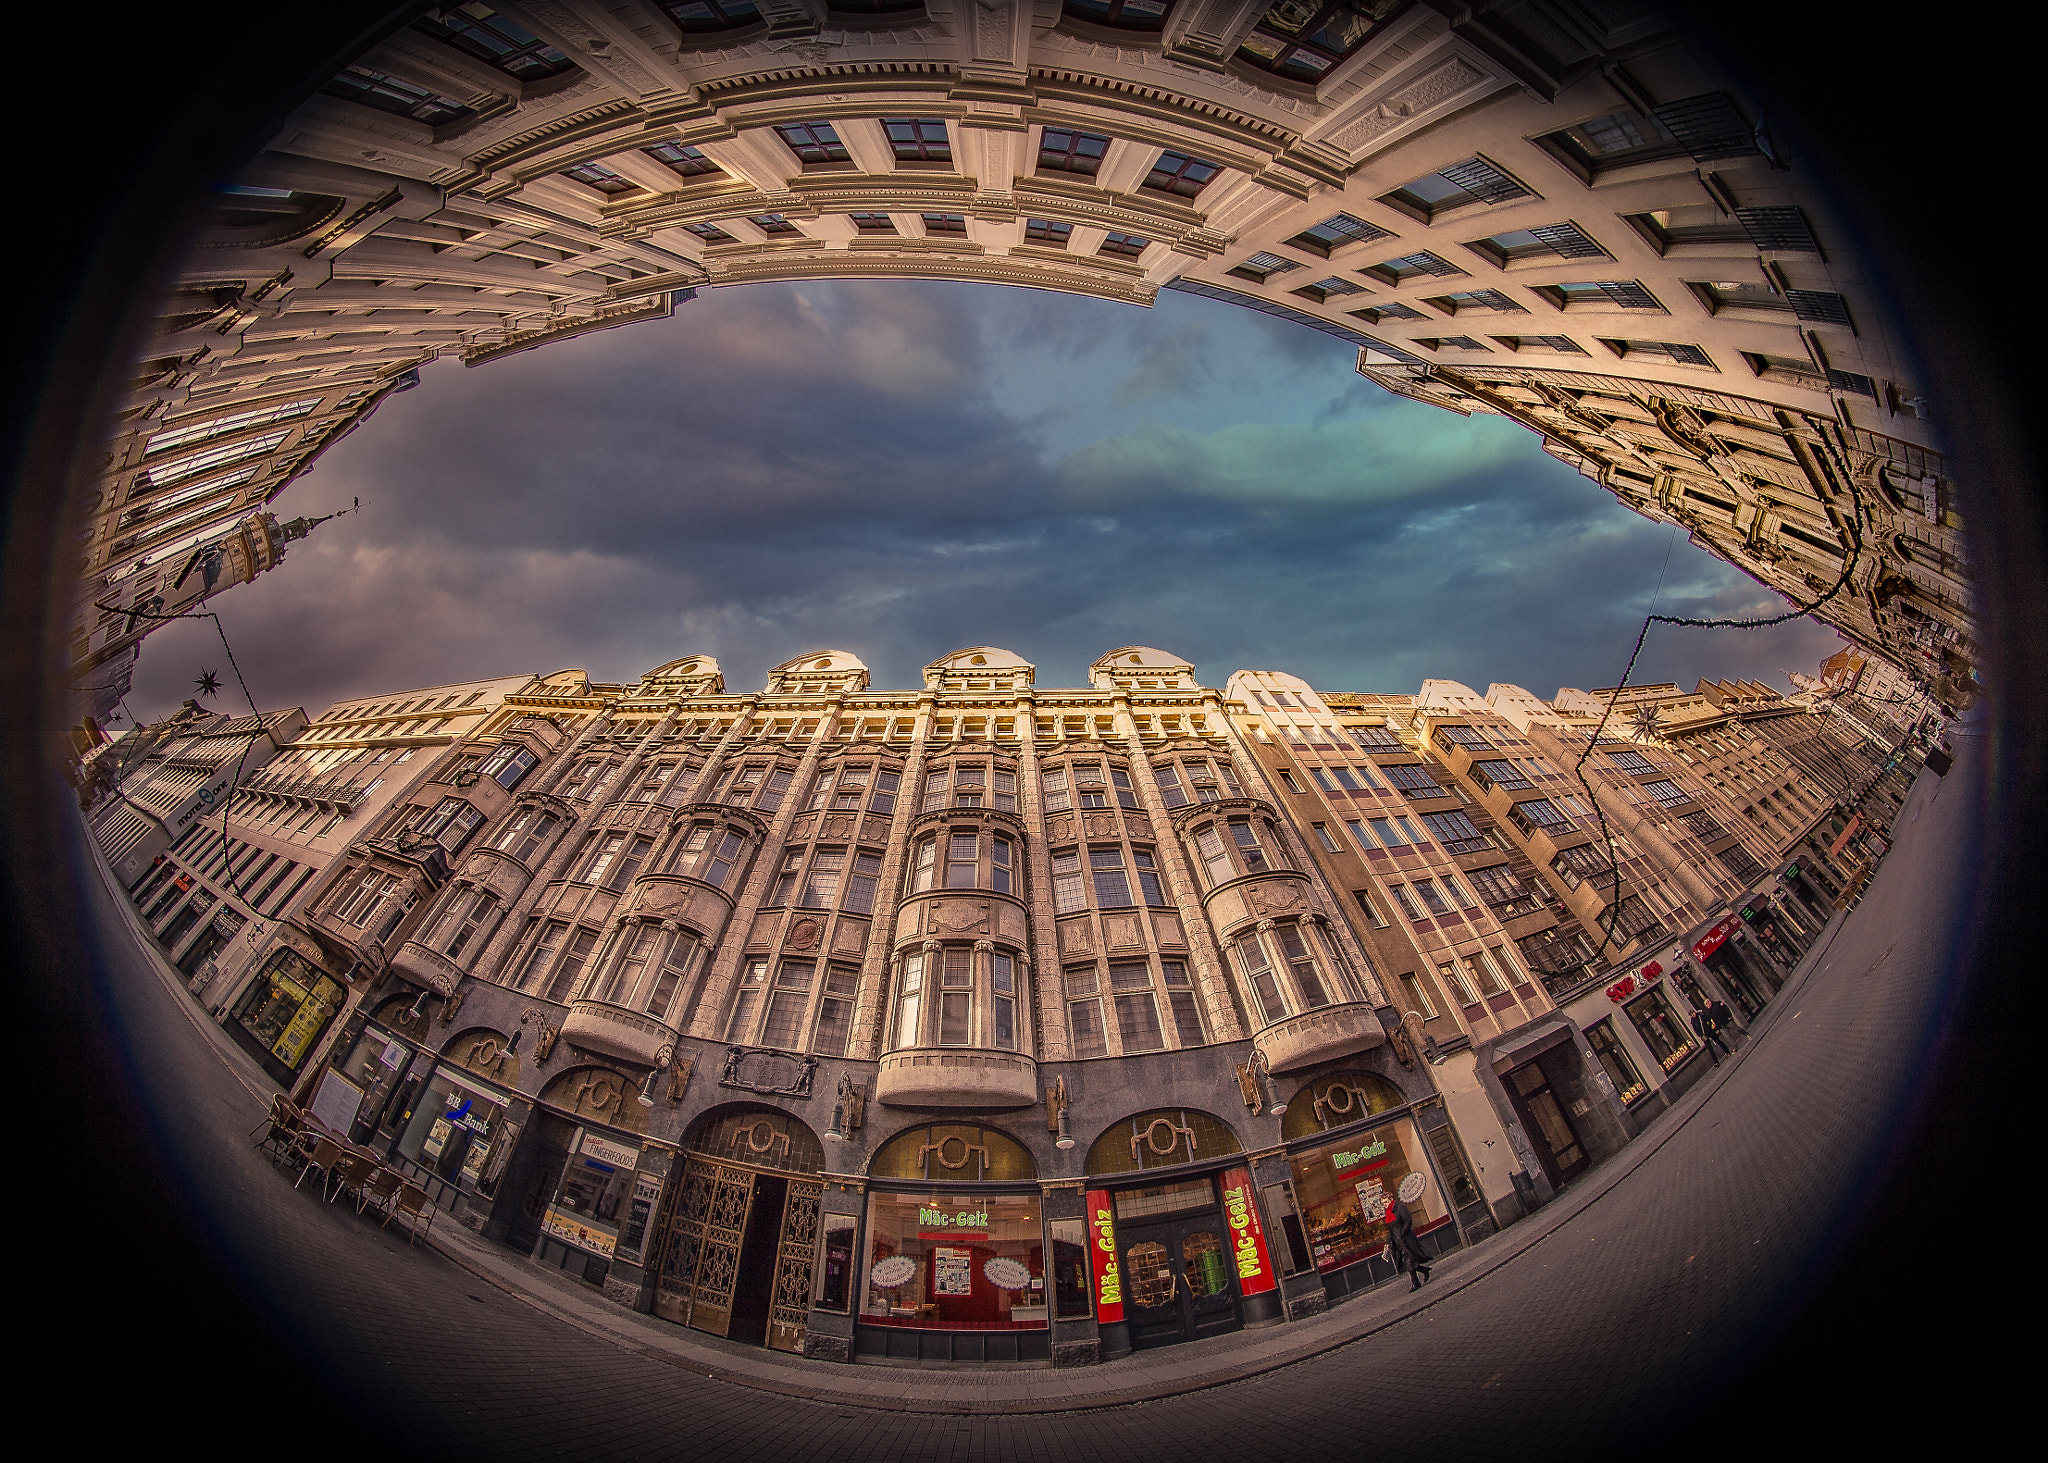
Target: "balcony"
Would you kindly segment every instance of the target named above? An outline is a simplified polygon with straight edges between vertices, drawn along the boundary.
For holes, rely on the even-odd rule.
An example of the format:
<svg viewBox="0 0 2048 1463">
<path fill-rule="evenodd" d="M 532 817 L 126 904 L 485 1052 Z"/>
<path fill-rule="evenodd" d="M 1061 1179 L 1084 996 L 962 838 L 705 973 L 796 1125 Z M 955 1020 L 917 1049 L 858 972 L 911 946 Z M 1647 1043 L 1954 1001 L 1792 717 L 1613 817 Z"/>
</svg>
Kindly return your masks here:
<svg viewBox="0 0 2048 1463">
<path fill-rule="evenodd" d="M 561 1039 L 583 1050 L 617 1058 L 639 1066 L 657 1067 L 664 1050 L 672 1052 L 678 1036 L 666 1025 L 631 1010 L 595 1000 L 578 1000 L 573 1004 L 561 1028 Z"/>
<path fill-rule="evenodd" d="M 1255 1034 L 1254 1043 L 1265 1058 L 1269 1069 L 1277 1073 L 1301 1068 L 1368 1049 L 1385 1041 L 1386 1035 L 1371 1007 L 1362 1003 L 1346 1003 L 1305 1012 L 1274 1024 Z"/>
<path fill-rule="evenodd" d="M 430 988 L 443 997 L 452 995 L 465 972 L 453 962 L 418 941 L 409 940 L 403 943 L 390 962 L 391 969 L 414 984 Z"/>
<path fill-rule="evenodd" d="M 928 1108 L 1017 1108 L 1033 1105 L 1039 1100 L 1035 1060 L 1019 1053 L 959 1048 L 912 1048 L 891 1053 L 881 1058 L 876 1084 L 877 1101 L 893 1106 Z"/>
</svg>

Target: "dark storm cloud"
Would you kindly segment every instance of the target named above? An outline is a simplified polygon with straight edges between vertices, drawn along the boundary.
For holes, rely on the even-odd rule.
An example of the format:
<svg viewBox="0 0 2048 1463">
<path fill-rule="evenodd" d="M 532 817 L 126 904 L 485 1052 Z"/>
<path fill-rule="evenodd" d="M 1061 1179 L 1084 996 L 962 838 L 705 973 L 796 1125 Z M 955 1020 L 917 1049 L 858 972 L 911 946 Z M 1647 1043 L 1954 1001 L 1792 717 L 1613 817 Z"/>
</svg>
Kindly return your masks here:
<svg viewBox="0 0 2048 1463">
<path fill-rule="evenodd" d="M 1546 697 L 1561 684 L 1611 685 L 1650 606 L 1688 615 L 1773 612 L 1774 598 L 1543 454 L 1535 437 L 1497 418 L 1460 418 L 1390 396 L 1359 380 L 1342 342 L 1204 299 L 1169 294 L 1153 312 L 1034 292 L 896 283 L 713 290 L 663 323 L 604 333 L 470 370 L 442 362 L 334 451 L 279 507 L 313 513 L 360 495 L 367 509 L 321 528 L 280 570 L 217 601 L 260 702 L 317 709 L 337 697 L 572 665 L 618 680 L 685 652 L 718 656 L 735 690 L 759 685 L 768 666 L 823 645 L 853 650 L 885 686 L 916 685 L 920 665 L 968 643 L 1003 644 L 1039 664 L 1041 685 L 1081 684 L 1089 661 L 1122 643 L 1152 643 L 1190 657 L 1212 683 L 1245 665 L 1290 670 L 1328 688 L 1413 691 L 1425 677 L 1516 681 Z M 1679 679 L 1808 667 L 1837 641 L 1805 625 L 1755 636 L 1658 633 L 1636 679 Z M 161 632 L 146 648 L 133 709 L 163 711 L 219 653 L 203 624 Z"/>
</svg>

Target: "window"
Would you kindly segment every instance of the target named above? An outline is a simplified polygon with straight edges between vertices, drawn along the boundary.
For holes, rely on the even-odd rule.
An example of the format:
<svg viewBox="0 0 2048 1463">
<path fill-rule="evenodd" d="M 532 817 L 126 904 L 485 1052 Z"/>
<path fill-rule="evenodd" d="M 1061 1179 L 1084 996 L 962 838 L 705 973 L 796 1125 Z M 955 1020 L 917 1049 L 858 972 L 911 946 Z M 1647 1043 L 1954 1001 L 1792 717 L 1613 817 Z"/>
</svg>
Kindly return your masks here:
<svg viewBox="0 0 2048 1463">
<path fill-rule="evenodd" d="M 1277 773 L 1283 785 L 1290 793 L 1298 795 L 1302 794 L 1303 790 L 1288 770 L 1282 769 Z"/>
<path fill-rule="evenodd" d="M 1414 279 L 1424 277 L 1446 277 L 1464 275 L 1465 271 L 1429 251 L 1419 251 L 1413 254 L 1384 261 L 1361 271 L 1387 284 L 1397 286 Z"/>
<path fill-rule="evenodd" d="M 1335 297 L 1341 297 L 1365 292 L 1363 287 L 1349 280 L 1336 276 L 1330 276 L 1292 290 L 1292 294 L 1319 304 Z"/>
<path fill-rule="evenodd" d="M 1199 829 L 1196 834 L 1197 847 L 1208 881 L 1212 887 L 1235 877 L 1236 872 L 1215 826 Z"/>
<path fill-rule="evenodd" d="M 1615 1036 L 1611 1019 L 1598 1022 L 1585 1030 L 1588 1043 L 1612 1083 L 1619 1098 L 1626 1105 L 1644 1096 L 1648 1090 L 1626 1050 Z"/>
<path fill-rule="evenodd" d="M 770 236 L 800 236 L 801 231 L 782 214 L 770 212 L 752 216 L 750 220 L 754 225 Z"/>
<path fill-rule="evenodd" d="M 1638 281 L 1603 280 L 1569 282 L 1535 288 L 1562 309 L 1639 310 L 1663 312 L 1663 308 L 1654 296 Z"/>
<path fill-rule="evenodd" d="M 872 911 L 882 862 L 881 855 L 867 852 L 856 852 L 843 907 L 848 912 L 866 914 Z"/>
<path fill-rule="evenodd" d="M 1482 901 L 1503 921 L 1541 909 L 1541 901 L 1526 887 L 1507 864 L 1501 864 L 1467 871 L 1466 876 Z"/>
<path fill-rule="evenodd" d="M 1142 237 L 1115 232 L 1109 232 L 1099 250 L 1100 254 L 1115 255 L 1135 258 L 1141 256 L 1149 245 L 1150 241 Z"/>
<path fill-rule="evenodd" d="M 1121 846 L 1090 847 L 1089 864 L 1098 908 L 1118 908 L 1131 906 L 1133 902 Z"/>
<path fill-rule="evenodd" d="M 1494 337 L 1510 349 L 1518 352 L 1531 351 L 1583 356 L 1587 354 L 1586 350 L 1569 337 L 1553 335 Z"/>
<path fill-rule="evenodd" d="M 549 921 L 542 928 L 530 950 L 515 982 L 517 989 L 530 992 L 536 991 L 540 980 L 554 956 L 568 927 L 565 922 Z"/>
<path fill-rule="evenodd" d="M 1483 788 L 1496 788 L 1506 790 L 1525 790 L 1534 787 L 1527 777 L 1510 759 L 1476 761 L 1472 768 L 1473 775 Z"/>
<path fill-rule="evenodd" d="M 1318 973 L 1312 952 L 1297 923 L 1284 920 L 1275 926 L 1277 936 L 1288 961 L 1296 990 L 1310 1010 L 1329 1004 L 1330 998 Z"/>
<path fill-rule="evenodd" d="M 1354 898 L 1370 924 L 1375 928 L 1387 928 L 1388 922 L 1366 890 L 1353 890 Z"/>
<path fill-rule="evenodd" d="M 1349 728 L 1350 733 L 1360 746 L 1371 749 L 1402 750 L 1403 745 L 1397 734 L 1391 729 L 1383 725 L 1364 725 Z"/>
<path fill-rule="evenodd" d="M 1162 152 L 1142 184 L 1144 188 L 1185 197 L 1193 197 L 1222 170 L 1218 165 L 1175 151 Z"/>
<path fill-rule="evenodd" d="M 1738 218 L 1731 221 L 1711 202 L 1625 216 L 1627 222 L 1663 256 L 1702 256 L 1753 257 L 1757 244 Z"/>
<path fill-rule="evenodd" d="M 413 21 L 413 29 L 451 45 L 524 82 L 540 81 L 578 68 L 566 55 L 503 15 L 473 1 Z"/>
<path fill-rule="evenodd" d="M 820 849 L 813 852 L 808 876 L 805 880 L 799 907 L 812 909 L 830 909 L 838 892 L 846 854 L 845 849 Z"/>
<path fill-rule="evenodd" d="M 1569 889 L 1575 889 L 1584 881 L 1590 879 L 1597 880 L 1611 878 L 1613 869 L 1599 844 L 1587 843 L 1560 850 L 1552 860 L 1551 867 Z"/>
<path fill-rule="evenodd" d="M 1663 805 L 1668 806 L 1692 800 L 1692 795 L 1669 780 L 1657 780 L 1640 785 L 1642 790 Z"/>
<path fill-rule="evenodd" d="M 1312 827 L 1320 843 L 1326 851 L 1334 853 L 1340 851 L 1340 847 L 1331 835 L 1326 824 L 1317 821 Z"/>
<path fill-rule="evenodd" d="M 758 23 L 762 17 L 752 0 L 663 0 L 664 7 L 686 34 L 736 29 Z"/>
<path fill-rule="evenodd" d="M 1377 306 L 1350 312 L 1354 316 L 1375 324 L 1388 320 L 1420 320 L 1429 318 L 1421 312 L 1400 303 L 1388 303 Z"/>
<path fill-rule="evenodd" d="M 528 863 L 553 830 L 558 820 L 553 814 L 527 808 L 515 814 L 491 846 L 523 863 Z"/>
<path fill-rule="evenodd" d="M 1685 155 L 1677 138 L 1654 116 L 1645 118 L 1626 111 L 1602 115 L 1545 135 L 1540 141 L 1574 167 L 1589 182 L 1617 166 Z"/>
<path fill-rule="evenodd" d="M 1299 263 L 1268 253 L 1261 252 L 1255 254 L 1226 273 L 1258 283 L 1264 283 L 1271 275 L 1301 268 Z"/>
<path fill-rule="evenodd" d="M 592 851 L 584 867 L 581 877 L 582 882 L 595 884 L 600 883 L 616 862 L 625 845 L 626 836 L 622 831 L 594 836 L 591 841 Z"/>
<path fill-rule="evenodd" d="M 1381 773 L 1391 785 L 1408 797 L 1425 799 L 1445 796 L 1444 791 L 1423 767 L 1414 763 L 1381 766 Z"/>
<path fill-rule="evenodd" d="M 1609 257 L 1607 251 L 1574 223 L 1567 221 L 1528 229 L 1503 232 L 1475 241 L 1467 245 L 1500 267 L 1528 260 L 1547 262 L 1557 258 L 1569 260 Z"/>
<path fill-rule="evenodd" d="M 1065 769 L 1055 769 L 1042 772 L 1044 808 L 1046 812 L 1066 811 L 1072 807 L 1068 784 L 1068 775 Z"/>
<path fill-rule="evenodd" d="M 858 967 L 835 964 L 827 968 L 812 1048 L 818 1055 L 843 1056 L 850 1033 L 858 982 Z"/>
<path fill-rule="evenodd" d="M 1428 878 L 1415 878 L 1411 886 L 1419 896 L 1430 913 L 1440 915 L 1451 913 L 1451 906 L 1445 899 L 1433 880 Z"/>
<path fill-rule="evenodd" d="M 696 177 L 722 173 L 721 169 L 705 154 L 697 148 L 674 142 L 665 142 L 641 149 L 646 155 L 684 177 Z"/>
<path fill-rule="evenodd" d="M 1483 312 L 1502 313 L 1527 313 L 1526 308 L 1499 291 L 1487 289 L 1454 293 L 1429 299 L 1425 302 L 1446 313 L 1454 316 L 1463 313 Z"/>
<path fill-rule="evenodd" d="M 1259 842 L 1252 826 L 1248 820 L 1230 820 L 1229 830 L 1246 873 L 1254 873 L 1264 871 L 1269 867 L 1266 855 Z"/>
<path fill-rule="evenodd" d="M 1328 258 L 1338 250 L 1351 244 L 1368 242 L 1392 236 L 1390 231 L 1345 213 L 1338 213 L 1286 240 L 1287 245 Z"/>
<path fill-rule="evenodd" d="M 1607 752 L 1606 756 L 1618 767 L 1632 773 L 1648 773 L 1655 770 L 1654 764 L 1637 752 L 1624 750 Z"/>
<path fill-rule="evenodd" d="M 1313 85 L 1341 60 L 1355 52 L 1384 20 L 1401 8 L 1399 0 L 1285 0 L 1269 9 L 1241 43 L 1236 58 L 1291 80 Z"/>
<path fill-rule="evenodd" d="M 754 1017 L 768 984 L 768 960 L 752 958 L 744 963 L 737 985 L 724 1039 L 730 1044 L 743 1045 L 749 1044 Z"/>
<path fill-rule="evenodd" d="M 1636 895 L 1629 895 L 1611 907 L 1611 928 L 1618 942 L 1623 948 L 1642 939 L 1659 938 L 1665 933 L 1658 916 Z M 1609 924 L 1609 920 L 1603 916 L 1602 923 Z"/>
<path fill-rule="evenodd" d="M 778 125 L 774 129 L 807 168 L 850 161 L 850 155 L 830 124 L 821 122 Z"/>
<path fill-rule="evenodd" d="M 915 162 L 950 162 L 953 157 L 944 120 L 933 118 L 892 118 L 883 120 L 882 125 L 897 160 Z"/>
<path fill-rule="evenodd" d="M 1469 816 L 1461 811 L 1422 814 L 1422 819 L 1438 842 L 1448 853 L 1465 854 L 1484 851 L 1493 845 L 1472 822 Z"/>
<path fill-rule="evenodd" d="M 1415 973 L 1408 972 L 1400 975 L 1400 981 L 1408 1000 L 1408 1011 L 1420 1016 L 1425 1020 L 1435 1019 L 1438 1013 L 1429 998 L 1426 988 Z"/>
<path fill-rule="evenodd" d="M 1015 1050 L 1017 1045 L 1016 1024 L 1016 978 L 1014 956 L 1001 952 L 993 952 L 990 956 L 991 1023 L 991 1043 L 998 1049 Z"/>
<path fill-rule="evenodd" d="M 538 760 L 534 754 L 522 747 L 507 744 L 501 746 L 486 759 L 479 769 L 480 776 L 491 777 L 507 790 L 513 789 L 536 764 Z"/>
<path fill-rule="evenodd" d="M 1288 1009 L 1276 982 L 1265 950 L 1255 934 L 1239 936 L 1234 943 L 1244 975 L 1256 997 L 1262 1017 L 1262 1024 L 1269 1025 L 1287 1017 Z"/>
<path fill-rule="evenodd" d="M 454 855 L 483 821 L 483 813 L 461 798 L 445 798 L 415 824 L 412 831 L 439 844 L 450 856 Z"/>
<path fill-rule="evenodd" d="M 1140 848 L 1132 851 L 1141 893 L 1147 906 L 1163 907 L 1165 903 L 1152 851 Z"/>
<path fill-rule="evenodd" d="M 937 835 L 929 835 L 918 840 L 914 846 L 907 877 L 907 892 L 914 893 L 931 889 L 935 874 Z"/>
<path fill-rule="evenodd" d="M 1028 242 L 1044 244 L 1063 249 L 1068 246 L 1073 227 L 1071 223 L 1042 219 L 1031 219 L 1027 221 L 1024 239 Z"/>
<path fill-rule="evenodd" d="M 1129 29 L 1155 31 L 1160 29 L 1171 6 L 1171 0 L 1065 0 L 1063 10 L 1067 14 L 1092 23 Z"/>
<path fill-rule="evenodd" d="M 1495 205 L 1535 195 L 1530 190 L 1488 160 L 1475 156 L 1416 179 L 1386 195 L 1384 201 L 1427 222 L 1443 212 L 1475 204 Z"/>
<path fill-rule="evenodd" d="M 324 94 L 354 101 L 390 113 L 411 118 L 431 126 L 439 126 L 473 115 L 472 109 L 455 100 L 363 66 L 350 65 L 321 88 Z"/>
<path fill-rule="evenodd" d="M 1140 962 L 1111 963 L 1109 970 L 1111 991 L 1117 1014 L 1120 1043 L 1125 1054 L 1163 1049 L 1165 1045 L 1148 964 Z"/>
<path fill-rule="evenodd" d="M 1538 798 L 1512 804 L 1509 810 L 1510 817 L 1526 834 L 1540 830 L 1553 834 L 1569 830 L 1573 826 L 1570 820 L 1551 800 Z"/>
<path fill-rule="evenodd" d="M 1713 367 L 1712 359 L 1704 350 L 1693 344 L 1654 341 L 1602 339 L 1601 343 L 1616 355 L 1625 358 L 1635 356 L 1658 357 L 1677 365 Z"/>
<path fill-rule="evenodd" d="M 1039 172 L 1063 172 L 1092 177 L 1097 172 L 1110 142 L 1107 137 L 1066 129 L 1047 127 L 1042 132 L 1038 166 Z"/>
<path fill-rule="evenodd" d="M 480 928 L 485 924 L 496 907 L 495 898 L 487 891 L 478 891 L 468 900 L 457 904 L 458 913 L 451 914 L 446 928 L 446 936 L 441 942 L 441 953 L 451 959 L 457 959 L 472 942 Z"/>
<path fill-rule="evenodd" d="M 1074 1056 L 1080 1058 L 1103 1056 L 1107 1051 L 1099 994 L 1099 977 L 1095 965 L 1068 966 L 1063 972 L 1063 985 L 1066 998 Z"/>
<path fill-rule="evenodd" d="M 576 165 L 563 170 L 559 175 L 593 188 L 608 195 L 638 190 L 638 185 L 598 163 L 590 162 Z"/>
<path fill-rule="evenodd" d="M 712 244 L 728 244 L 736 242 L 734 237 L 714 223 L 701 221 L 683 223 L 683 228 Z"/>
<path fill-rule="evenodd" d="M 1185 962 L 1173 960 L 1161 960 L 1162 978 L 1174 1022 L 1178 1044 L 1183 1048 L 1201 1045 L 1205 1040 L 1197 1003 Z"/>
<path fill-rule="evenodd" d="M 853 212 L 848 215 L 858 231 L 865 234 L 896 234 L 897 231 L 889 214 L 878 212 Z"/>
<path fill-rule="evenodd" d="M 815 967 L 809 962 L 784 960 L 779 966 L 762 1035 L 762 1045 L 780 1050 L 795 1051 L 803 1048 L 804 1017 L 808 1008 Z"/>
<path fill-rule="evenodd" d="M 1797 319 L 1803 322 L 1836 325 L 1853 330 L 1854 326 L 1845 298 L 1837 293 L 1810 290 L 1788 289 L 1785 296 Z"/>
<path fill-rule="evenodd" d="M 1757 142 L 1758 129 L 1753 129 L 1726 93 L 1712 92 L 1653 107 L 1653 118 L 1697 163 L 1761 152 Z"/>
<path fill-rule="evenodd" d="M 1424 920 L 1427 916 L 1415 896 L 1406 885 L 1397 883 L 1388 886 L 1399 906 L 1410 921 L 1417 922 Z"/>
<path fill-rule="evenodd" d="M 927 212 L 921 215 L 926 235 L 954 235 L 965 236 L 967 232 L 965 216 L 960 214 Z"/>
</svg>

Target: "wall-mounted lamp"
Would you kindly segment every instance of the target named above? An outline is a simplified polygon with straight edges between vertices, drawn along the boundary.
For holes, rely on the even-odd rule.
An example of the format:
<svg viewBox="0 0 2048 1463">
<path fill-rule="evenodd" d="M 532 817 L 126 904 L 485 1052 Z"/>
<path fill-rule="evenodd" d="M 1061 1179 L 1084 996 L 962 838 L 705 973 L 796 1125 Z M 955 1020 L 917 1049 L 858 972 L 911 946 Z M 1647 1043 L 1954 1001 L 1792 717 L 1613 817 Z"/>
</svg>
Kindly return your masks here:
<svg viewBox="0 0 2048 1463">
<path fill-rule="evenodd" d="M 412 1022 L 417 1022 L 422 1019 L 424 1004 L 429 993 L 427 989 L 423 987 L 419 992 L 414 1003 L 407 1013 L 407 1019 Z"/>
<path fill-rule="evenodd" d="M 1075 1142 L 1070 1131 L 1067 1111 L 1069 1100 L 1063 1074 L 1046 1091 L 1045 1098 L 1047 1110 L 1048 1130 L 1056 1135 L 1055 1147 L 1063 1151 L 1073 1149 Z"/>
<path fill-rule="evenodd" d="M 650 1068 L 637 1096 L 638 1103 L 645 1108 L 651 1108 L 654 1104 L 653 1090 L 661 1067 Z"/>
<path fill-rule="evenodd" d="M 1254 1044 L 1245 1064 L 1235 1069 L 1243 1099 L 1248 1110 L 1255 1115 L 1264 1110 L 1277 1118 L 1287 1112 L 1287 1102 L 1278 1096 L 1279 1090 L 1271 1075 L 1264 1053 Z"/>
</svg>

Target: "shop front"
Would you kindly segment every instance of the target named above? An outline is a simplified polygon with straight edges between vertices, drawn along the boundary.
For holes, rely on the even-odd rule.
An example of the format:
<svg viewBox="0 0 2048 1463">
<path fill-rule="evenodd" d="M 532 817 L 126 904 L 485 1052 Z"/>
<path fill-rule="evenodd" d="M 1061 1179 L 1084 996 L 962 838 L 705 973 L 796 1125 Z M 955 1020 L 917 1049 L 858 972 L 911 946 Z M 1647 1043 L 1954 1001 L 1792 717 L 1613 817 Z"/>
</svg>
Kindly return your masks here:
<svg viewBox="0 0 2048 1463">
<path fill-rule="evenodd" d="M 821 1143 L 808 1126 L 787 1112 L 761 1104 L 728 1104 L 702 1114 L 684 1135 L 682 1168 L 650 1255 L 653 1313 L 669 1321 L 740 1343 L 802 1353 L 817 1257 L 823 1160 Z M 655 1190 L 655 1181 L 642 1174 L 640 1203 Z"/>
<path fill-rule="evenodd" d="M 507 1039 L 493 1030 L 469 1030 L 448 1043 L 429 1073 L 396 1085 L 377 1129 L 395 1133 L 390 1155 L 489 1209 L 516 1137 L 506 1118 L 520 1099 L 514 1088 L 518 1071 L 517 1058 L 507 1052 Z M 368 1103 L 356 1126 L 368 1128 Z M 387 1054 L 379 1053 L 373 1059 L 381 1069 Z M 365 1027 L 366 1040 L 374 1028 Z"/>
<path fill-rule="evenodd" d="M 315 1116 L 350 1142 L 390 1154 L 407 1128 L 423 1077 L 411 1070 L 425 1032 L 425 1018 L 411 1016 L 408 997 L 398 995 L 384 1002 L 348 1044 L 348 1052 L 321 1074 L 309 1105 Z"/>
<path fill-rule="evenodd" d="M 1216 1117 L 1189 1108 L 1143 1112 L 1114 1124 L 1092 1144 L 1086 1164 L 1091 1251 L 1103 1353 L 1110 1356 L 1232 1332 L 1280 1319 L 1276 1274 L 1253 1181 L 1236 1134 Z"/>
<path fill-rule="evenodd" d="M 1396 1196 L 1408 1206 L 1424 1250 L 1432 1256 L 1459 1244 L 1451 1199 L 1475 1186 L 1449 1123 L 1438 1123 L 1425 1134 L 1415 1112 L 1392 1084 L 1374 1073 L 1354 1069 L 1323 1075 L 1303 1084 L 1289 1100 L 1282 1124 L 1292 1192 L 1268 1196 L 1279 1239 L 1298 1269 L 1314 1269 L 1330 1301 L 1383 1282 L 1398 1274 L 1388 1250 L 1387 1205 Z"/>
<path fill-rule="evenodd" d="M 1762 956 L 1753 956 L 1741 947 L 1746 943 L 1746 931 L 1739 915 L 1731 913 L 1718 920 L 1692 946 L 1692 956 L 1726 994 L 1745 1025 L 1752 1023 L 1778 985 L 1774 976 L 1761 968 L 1765 963 Z"/>
<path fill-rule="evenodd" d="M 601 1285 L 629 1239 L 636 1247 L 646 1236 L 621 1233 L 629 1228 L 647 1111 L 635 1099 L 637 1084 L 607 1066 L 569 1068 L 548 1082 L 527 1112 L 523 1098 L 445 1060 L 438 1062 L 398 1148 L 400 1155 L 463 1183 L 463 1173 L 472 1172 L 477 1192 L 494 1201 L 486 1233 L 503 1233 L 505 1244 L 591 1284 Z"/>
<path fill-rule="evenodd" d="M 281 945 L 274 950 L 229 1013 L 225 1026 L 232 1038 L 253 1055 L 275 1081 L 289 1089 L 322 1034 L 343 1004 L 345 992 L 343 985 L 290 946 Z"/>
<path fill-rule="evenodd" d="M 870 1164 L 853 1354 L 866 1357 L 934 1361 L 1014 1362 L 1050 1359 L 1053 1306 L 1067 1316 L 1084 1297 L 1072 1293 L 1079 1276 L 1079 1221 L 1068 1222 L 1055 1266 L 1047 1265 L 1048 1239 L 1035 1162 L 1027 1150 L 1008 1134 L 974 1123 L 933 1123 L 900 1132 L 879 1148 Z"/>
</svg>

